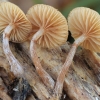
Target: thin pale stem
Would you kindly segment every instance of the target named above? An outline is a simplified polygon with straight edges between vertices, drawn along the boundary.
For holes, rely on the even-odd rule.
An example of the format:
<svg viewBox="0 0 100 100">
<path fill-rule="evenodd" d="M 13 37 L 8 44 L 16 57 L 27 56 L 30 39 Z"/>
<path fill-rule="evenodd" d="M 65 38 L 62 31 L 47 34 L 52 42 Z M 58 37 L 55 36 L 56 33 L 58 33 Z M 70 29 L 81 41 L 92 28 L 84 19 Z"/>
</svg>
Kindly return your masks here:
<svg viewBox="0 0 100 100">
<path fill-rule="evenodd" d="M 68 54 L 65 62 L 64 65 L 63 65 L 59 75 L 58 75 L 56 83 L 54 90 L 54 95 L 60 98 L 62 92 L 64 80 L 65 78 L 65 76 L 68 72 L 69 68 L 71 64 L 76 51 L 77 47 L 78 46 L 86 39 L 85 35 L 83 35 L 79 37 L 73 44 Z"/>
<path fill-rule="evenodd" d="M 8 61 L 9 61 L 9 62 L 11 66 L 11 70 L 14 74 L 15 76 L 20 77 L 22 76 L 24 72 L 22 66 L 21 65 L 14 56 L 11 51 L 9 45 L 9 40 L 10 32 L 12 31 L 13 27 L 14 26 L 9 26 L 11 25 L 7 26 L 3 33 L 3 49 Z"/>
<path fill-rule="evenodd" d="M 55 83 L 51 76 L 44 70 L 40 62 L 36 52 L 36 46 L 35 42 L 42 34 L 43 36 L 43 30 L 41 29 L 36 33 L 35 34 L 32 38 L 30 46 L 30 51 L 32 60 L 35 66 L 36 70 L 39 75 L 39 76 L 42 80 L 46 86 L 52 89 L 54 88 L 54 85 Z"/>
</svg>

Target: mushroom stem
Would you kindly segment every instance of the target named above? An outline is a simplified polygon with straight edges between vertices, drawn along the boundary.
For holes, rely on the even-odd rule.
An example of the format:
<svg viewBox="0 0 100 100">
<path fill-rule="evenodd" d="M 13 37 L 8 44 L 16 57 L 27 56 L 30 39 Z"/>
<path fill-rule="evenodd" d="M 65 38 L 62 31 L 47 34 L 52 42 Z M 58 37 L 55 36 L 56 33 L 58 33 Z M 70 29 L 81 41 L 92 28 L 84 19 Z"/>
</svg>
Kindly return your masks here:
<svg viewBox="0 0 100 100">
<path fill-rule="evenodd" d="M 35 66 L 37 72 L 46 86 L 52 89 L 54 88 L 54 85 L 55 83 L 51 76 L 44 70 L 38 58 L 36 51 L 36 43 L 35 43 L 38 38 L 43 35 L 43 31 L 45 30 L 41 29 L 38 31 L 38 32 L 33 35 L 30 46 L 30 51 L 32 60 Z"/>
<path fill-rule="evenodd" d="M 22 66 L 20 64 L 14 56 L 11 51 L 9 45 L 9 40 L 10 32 L 12 31 L 13 27 L 12 25 L 8 25 L 5 29 L 3 33 L 3 49 L 8 61 L 9 61 L 9 62 L 11 66 L 11 70 L 14 74 L 15 76 L 19 77 L 20 76 L 21 77 L 22 76 L 24 71 L 23 70 Z"/>
<path fill-rule="evenodd" d="M 65 62 L 64 65 L 63 65 L 59 75 L 58 75 L 56 83 L 54 90 L 54 95 L 60 98 L 62 92 L 64 80 L 65 78 L 65 76 L 68 72 L 70 66 L 72 62 L 74 56 L 77 48 L 86 38 L 86 36 L 85 35 L 81 35 L 77 40 L 76 39 L 72 46 L 68 54 Z"/>
</svg>

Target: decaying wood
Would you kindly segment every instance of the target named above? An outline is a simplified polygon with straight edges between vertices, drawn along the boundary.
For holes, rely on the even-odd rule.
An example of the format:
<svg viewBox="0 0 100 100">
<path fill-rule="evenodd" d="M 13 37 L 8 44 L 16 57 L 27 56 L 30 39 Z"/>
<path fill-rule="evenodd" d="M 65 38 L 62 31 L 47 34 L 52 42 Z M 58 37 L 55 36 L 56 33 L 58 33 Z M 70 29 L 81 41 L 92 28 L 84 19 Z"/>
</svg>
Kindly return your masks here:
<svg viewBox="0 0 100 100">
<path fill-rule="evenodd" d="M 85 51 L 87 50 L 83 50 L 83 56 L 84 56 L 86 61 L 89 66 L 92 66 L 90 68 L 92 69 L 97 78 L 97 81 L 100 86 L 100 59 L 99 54 L 98 54 L 94 52 L 90 52 L 89 50 Z"/>
<path fill-rule="evenodd" d="M 86 56 L 83 56 L 83 50 L 77 50 L 76 55 L 75 55 L 73 63 L 65 80 L 64 87 L 64 89 L 69 96 L 72 100 L 97 100 L 95 99 L 99 100 L 100 98 L 98 93 L 97 95 L 97 91 L 95 87 L 96 86 L 100 91 L 100 88 L 98 84 L 99 81 L 98 81 L 96 76 L 94 75 L 94 71 L 90 69 L 93 68 L 87 64 L 86 61 Z M 57 75 L 58 75 L 62 65 L 63 65 L 64 62 L 68 52 L 70 48 L 68 44 L 66 42 L 66 45 L 62 46 L 61 49 L 59 48 L 55 50 L 52 50 L 44 49 L 40 47 L 38 47 L 37 52 L 39 57 L 41 61 L 42 66 L 44 66 L 44 68 L 54 79 L 55 81 L 57 77 Z M 27 48 L 25 48 L 25 44 L 23 44 L 24 49 L 24 53 L 29 47 L 28 47 L 28 43 L 27 44 L 26 42 Z M 96 63 L 92 63 L 92 66 L 96 65 L 94 64 Z M 29 55 L 29 54 L 27 51 L 26 53 Z M 88 52 L 88 50 L 84 51 L 87 52 Z M 89 60 L 88 63 L 90 62 Z M 88 55 L 87 57 L 89 57 Z"/>
<path fill-rule="evenodd" d="M 32 89 L 36 95 L 36 98 L 41 98 L 39 99 L 45 100 L 50 97 L 49 93 L 48 93 L 47 89 L 40 79 L 39 78 L 37 74 L 35 72 L 35 68 L 34 70 L 33 65 L 29 57 L 28 58 L 28 54 L 27 56 L 24 52 L 22 52 L 21 48 L 17 43 L 14 47 L 14 44 L 9 44 L 12 45 L 11 48 L 13 53 L 19 61 L 24 67 L 25 75 L 25 77 L 29 83 L 31 85 Z M 1 54 L 0 52 L 0 57 L 5 57 L 5 56 L 3 52 L 2 45 L 2 41 L 0 44 L 0 48 Z M 3 66 L 3 64 L 2 64 L 1 68 L 2 67 L 4 67 L 7 71 L 8 72 L 10 73 L 10 67 L 8 63 L 7 63 L 8 65 L 7 66 Z M 8 62 L 5 60 L 3 60 L 3 63 L 4 63 L 6 62 L 4 61 Z M 1 38 L 0 40 L 2 40 Z M 5 59 L 7 58 L 3 58 Z"/>
<path fill-rule="evenodd" d="M 14 93 L 13 100 L 26 100 L 26 98 L 28 94 L 31 90 L 30 86 L 26 80 L 22 78 L 20 78 L 20 79 L 17 86 L 13 89 L 14 91 Z"/>
<path fill-rule="evenodd" d="M 25 100 L 36 100 L 34 96 L 32 95 L 31 95 Z"/>
<path fill-rule="evenodd" d="M 66 76 L 64 84 L 64 89 L 65 93 L 69 96 L 70 100 L 99 100 L 100 98 L 100 87 L 98 83 L 100 81 L 98 81 L 92 68 L 93 65 L 94 67 L 95 65 L 96 64 L 92 62 L 92 67 L 91 64 L 89 66 L 90 61 L 86 59 L 86 56 L 89 60 L 88 56 L 85 55 L 85 53 L 83 53 L 83 50 L 77 50 L 76 54 L 67 76 Z M 29 49 L 29 42 L 28 42 L 20 44 L 10 43 L 10 47 L 13 53 L 20 63 L 24 66 L 25 76 L 27 79 L 27 80 L 31 86 L 34 93 L 33 94 L 35 99 L 46 100 L 50 97 L 50 93 L 52 93 L 53 92 L 46 87 L 38 76 L 37 74 L 30 58 Z M 40 59 L 42 65 L 47 72 L 52 76 L 55 81 L 57 77 L 62 66 L 64 62 L 68 52 L 70 48 L 70 44 L 69 46 L 67 42 L 66 44 L 61 47 L 62 48 L 58 48 L 55 50 L 50 50 L 42 48 L 38 46 L 37 51 L 38 56 Z M 0 65 L 6 69 L 6 71 L 10 73 L 10 67 L 6 59 L 2 49 L 2 42 L 0 42 L 0 59 L 4 58 L 2 62 L 0 60 Z M 84 52 L 90 52 L 86 50 L 85 50 Z M 3 64 L 1 63 L 4 62 Z"/>
<path fill-rule="evenodd" d="M 1 78 L 0 79 L 0 99 L 5 100 L 12 100 L 8 94 L 7 93 L 7 89 L 3 82 Z"/>
<path fill-rule="evenodd" d="M 64 87 L 64 89 L 71 99 L 76 100 L 96 100 L 96 98 L 100 99 L 99 95 L 97 94 L 95 90 L 94 85 L 98 86 L 99 89 L 100 87 L 98 85 L 96 78 L 93 72 L 93 71 L 88 68 L 89 66 L 85 63 L 84 59 L 86 59 L 82 56 L 83 54 L 81 50 L 79 51 L 77 51 L 76 55 L 75 55 L 73 63 L 65 80 Z M 57 74 L 59 74 L 59 72 L 63 63 L 64 63 L 65 59 L 67 55 L 68 49 L 69 51 L 69 47 L 67 44 L 63 46 L 62 46 L 60 51 L 60 49 L 55 51 L 56 53 L 53 52 L 53 53 L 45 49 L 38 48 L 37 52 L 41 60 L 42 66 L 44 66 L 44 67 L 52 76 L 56 81 Z"/>
</svg>

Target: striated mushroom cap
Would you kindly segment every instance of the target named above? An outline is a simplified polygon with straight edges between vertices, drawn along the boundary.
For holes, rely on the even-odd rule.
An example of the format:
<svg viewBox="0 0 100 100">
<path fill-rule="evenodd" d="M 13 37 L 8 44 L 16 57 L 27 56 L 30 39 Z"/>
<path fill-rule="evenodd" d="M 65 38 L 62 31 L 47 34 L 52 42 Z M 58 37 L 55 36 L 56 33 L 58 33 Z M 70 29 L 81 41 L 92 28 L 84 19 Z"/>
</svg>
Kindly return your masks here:
<svg viewBox="0 0 100 100">
<path fill-rule="evenodd" d="M 87 49 L 92 50 L 96 52 L 100 52 L 100 15 L 95 11 L 91 9 L 83 7 L 79 7 L 74 9 L 70 12 L 68 19 L 69 30 L 71 31 L 73 37 L 76 39 L 82 35 L 83 34 L 85 34 L 87 38 L 81 45 L 83 47 Z"/>
<path fill-rule="evenodd" d="M 0 5 L 0 31 L 3 31 L 9 24 L 13 26 L 14 27 L 12 31 L 11 30 L 10 39 L 8 40 L 15 42 L 21 42 L 25 41 L 28 37 L 29 33 L 30 33 L 32 28 L 31 24 L 21 9 L 17 6 L 16 5 L 9 2 L 2 2 Z"/>
<path fill-rule="evenodd" d="M 40 28 L 43 28 L 44 32 L 42 36 L 39 38 L 38 38 L 36 42 L 40 45 L 44 47 L 50 48 L 54 48 L 65 43 L 67 39 L 68 35 L 68 27 L 66 19 L 58 10 L 50 6 L 42 4 L 38 4 L 30 8 L 26 16 L 27 16 L 30 21 L 32 24 L 32 28 L 33 32 L 32 35 L 36 33 Z"/>
</svg>

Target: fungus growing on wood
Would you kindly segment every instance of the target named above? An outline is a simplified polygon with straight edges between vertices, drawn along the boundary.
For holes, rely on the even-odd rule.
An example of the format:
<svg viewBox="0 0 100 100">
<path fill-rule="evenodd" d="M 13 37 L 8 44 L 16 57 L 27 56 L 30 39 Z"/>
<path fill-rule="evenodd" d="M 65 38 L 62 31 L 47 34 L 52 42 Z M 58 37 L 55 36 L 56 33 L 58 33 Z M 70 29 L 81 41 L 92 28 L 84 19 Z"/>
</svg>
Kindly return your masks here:
<svg viewBox="0 0 100 100">
<path fill-rule="evenodd" d="M 9 41 L 15 42 L 17 43 L 24 42 L 27 38 L 32 28 L 31 23 L 30 23 L 21 9 L 15 5 L 9 2 L 2 2 L 0 5 L 0 29 L 3 33 L 3 49 L 6 56 L 11 66 L 11 71 L 17 76 L 19 76 L 23 74 L 23 69 L 20 64 L 16 59 L 12 53 L 9 47 Z"/>
<path fill-rule="evenodd" d="M 55 88 L 55 93 L 60 95 L 62 91 L 64 79 L 66 74 L 68 73 L 69 66 L 70 66 L 72 61 L 77 48 L 79 45 L 86 49 L 88 49 L 96 52 L 100 52 L 100 15 L 95 11 L 91 9 L 83 7 L 79 7 L 74 9 L 70 12 L 68 19 L 68 24 L 70 32 L 71 31 L 73 38 L 74 36 L 75 41 L 72 46 L 69 53 L 68 54 L 65 62 L 63 66 L 62 65 L 62 69 L 57 79 L 57 82 Z"/>
<path fill-rule="evenodd" d="M 68 35 L 68 27 L 67 22 L 64 16 L 56 9 L 50 6 L 41 4 L 37 4 L 39 5 L 36 5 L 30 8 L 26 16 L 27 16 L 27 17 L 30 21 L 32 24 L 32 28 L 33 32 L 31 36 L 32 37 L 30 47 L 30 51 L 32 60 L 35 66 L 37 72 L 42 79 L 43 83 L 49 87 L 54 88 L 54 82 L 50 75 L 43 69 L 36 53 L 36 44 L 40 45 L 45 48 L 55 48 L 65 43 L 67 39 Z"/>
</svg>

